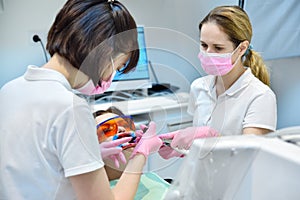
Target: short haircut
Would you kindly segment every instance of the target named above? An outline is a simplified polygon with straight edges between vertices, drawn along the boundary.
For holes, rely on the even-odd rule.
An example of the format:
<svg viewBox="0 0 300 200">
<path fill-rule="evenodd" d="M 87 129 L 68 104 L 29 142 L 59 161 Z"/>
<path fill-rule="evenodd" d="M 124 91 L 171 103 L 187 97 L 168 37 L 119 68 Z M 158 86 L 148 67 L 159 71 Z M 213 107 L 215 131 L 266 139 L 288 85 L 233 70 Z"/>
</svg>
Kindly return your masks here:
<svg viewBox="0 0 300 200">
<path fill-rule="evenodd" d="M 117 1 L 91 0 L 68 0 L 57 15 L 53 24 L 50 29 L 48 34 L 47 49 L 51 56 L 56 53 L 68 60 L 74 67 L 80 70 L 92 79 L 93 83 L 96 85 L 101 83 L 101 76 L 110 62 L 110 59 L 115 57 L 122 53 L 130 55 L 126 66 L 122 72 L 127 73 L 136 67 L 139 57 L 139 51 L 137 37 L 136 23 L 131 15 L 124 5 Z"/>
<path fill-rule="evenodd" d="M 93 113 L 94 118 L 96 118 L 96 117 L 104 114 L 111 113 L 118 115 L 119 117 L 124 119 L 124 121 L 125 121 L 129 124 L 131 124 L 131 121 L 129 120 L 132 120 L 126 117 L 124 117 L 125 115 L 121 110 L 114 106 L 112 106 L 110 107 L 105 110 L 99 110 Z"/>
<path fill-rule="evenodd" d="M 99 116 L 107 113 L 112 113 L 117 115 L 120 116 L 124 116 L 124 114 L 121 110 L 114 106 L 112 106 L 110 107 L 105 110 L 99 110 L 93 113 L 95 119 L 98 115 Z"/>
</svg>

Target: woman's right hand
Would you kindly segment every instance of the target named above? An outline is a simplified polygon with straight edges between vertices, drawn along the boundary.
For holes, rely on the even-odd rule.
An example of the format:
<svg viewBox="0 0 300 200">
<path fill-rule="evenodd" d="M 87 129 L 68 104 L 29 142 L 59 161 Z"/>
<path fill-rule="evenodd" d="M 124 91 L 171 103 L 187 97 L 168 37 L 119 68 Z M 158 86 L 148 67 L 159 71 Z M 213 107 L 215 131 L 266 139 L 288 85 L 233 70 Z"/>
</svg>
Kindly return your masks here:
<svg viewBox="0 0 300 200">
<path fill-rule="evenodd" d="M 162 145 L 163 143 L 161 139 L 157 136 L 156 131 L 156 125 L 154 122 L 150 122 L 148 128 L 142 136 L 134 149 L 132 154 L 130 158 L 134 157 L 137 153 L 141 153 L 142 154 L 147 158 L 150 153 L 153 153 L 158 151 Z"/>
</svg>

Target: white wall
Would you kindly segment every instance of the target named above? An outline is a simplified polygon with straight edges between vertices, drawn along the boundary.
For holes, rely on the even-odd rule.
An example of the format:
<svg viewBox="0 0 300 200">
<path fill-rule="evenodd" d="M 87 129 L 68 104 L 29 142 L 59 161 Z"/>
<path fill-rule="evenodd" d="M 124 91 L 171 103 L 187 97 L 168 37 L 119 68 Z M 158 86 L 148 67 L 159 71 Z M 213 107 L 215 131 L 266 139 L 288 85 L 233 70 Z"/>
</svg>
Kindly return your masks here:
<svg viewBox="0 0 300 200">
<path fill-rule="evenodd" d="M 248 14 L 252 22 L 253 28 L 253 40 L 252 44 L 257 51 L 261 52 L 264 58 L 269 60 L 274 59 L 290 57 L 296 56 L 300 56 L 300 25 L 299 21 L 300 17 L 300 5 L 299 0 L 254 0 L 245 0 L 245 5 L 244 7 Z"/>
<path fill-rule="evenodd" d="M 121 0 L 133 14 L 138 24 L 148 27 L 146 30 L 146 41 L 148 48 L 148 54 L 158 78 L 160 82 L 167 82 L 180 87 L 182 91 L 188 91 L 191 81 L 192 81 L 200 76 L 204 75 L 197 56 L 199 49 L 199 33 L 198 26 L 200 21 L 211 9 L 217 5 L 226 4 L 238 5 L 238 0 L 225 0 L 221 1 L 215 0 L 204 1 L 194 0 Z"/>
<path fill-rule="evenodd" d="M 152 62 L 160 82 L 169 82 L 176 86 L 180 86 L 181 90 L 188 91 L 190 82 L 196 78 L 202 73 L 199 62 L 197 58 L 198 48 L 198 24 L 200 20 L 211 8 L 220 3 L 219 1 L 213 0 L 203 3 L 202 1 L 194 0 L 121 0 L 128 8 L 132 13 L 138 24 L 148 26 L 148 34 L 146 31 L 146 38 L 149 49 L 148 51 L 149 57 Z M 4 11 L 0 13 L 0 78 L 0 87 L 8 81 L 24 73 L 28 64 L 42 65 L 45 61 L 43 53 L 40 44 L 32 42 L 32 37 L 36 32 L 40 36 L 45 45 L 48 30 L 52 23 L 56 14 L 66 0 L 29 0 L 25 1 L 11 0 L 4 0 Z M 237 2 L 237 0 L 226 0 L 221 3 L 228 3 Z"/>
<path fill-rule="evenodd" d="M 274 91 L 277 98 L 278 118 L 277 129 L 293 126 L 300 126 L 300 108 L 299 104 L 300 100 L 300 48 L 300 25 L 299 21 L 300 17 L 300 4 L 298 0 L 291 0 L 287 1 L 279 0 L 267 0 L 261 1 L 245 0 L 245 9 L 248 13 L 253 26 L 253 39 L 252 43 L 256 51 L 260 52 L 264 59 L 267 60 L 267 64 L 271 71 L 271 87 Z"/>
<path fill-rule="evenodd" d="M 51 25 L 58 10 L 64 2 L 63 0 L 30 0 L 26 1 L 14 0 L 4 0 L 4 10 L 0 14 L 0 83 L 0 87 L 8 81 L 24 73 L 28 64 L 42 65 L 45 61 L 42 49 L 39 43 L 34 43 L 32 40 L 32 36 L 36 33 L 38 33 L 45 45 L 47 32 Z"/>
<path fill-rule="evenodd" d="M 222 0 L 224 1 L 212 0 L 207 1 L 201 0 L 121 0 L 128 8 L 132 13 L 138 24 L 146 26 L 146 39 L 149 57 L 153 64 L 160 82 L 169 82 L 176 86 L 180 86 L 181 90 L 188 91 L 190 82 L 203 74 L 197 57 L 198 49 L 198 25 L 200 21 L 207 13 L 212 8 L 217 5 L 224 4 L 237 4 L 238 0 Z M 45 62 L 43 53 L 40 44 L 32 42 L 32 35 L 38 32 L 45 45 L 47 32 L 51 25 L 56 14 L 66 0 L 29 0 L 25 1 L 13 0 L 4 0 L 4 10 L 0 12 L 0 87 L 8 81 L 24 73 L 28 64 L 34 64 L 40 66 Z M 272 87 L 277 95 L 278 101 L 278 128 L 294 125 L 300 125 L 300 107 L 297 102 L 300 102 L 299 63 L 299 57 L 276 60 L 269 60 L 271 72 Z M 270 49 L 275 45 L 275 50 L 279 52 L 283 50 L 277 47 L 276 40 L 268 44 Z M 249 7 L 249 12 L 254 25 L 259 23 Z M 286 22 L 290 18 L 287 11 L 285 12 Z M 267 20 L 271 17 L 266 18 L 263 17 L 259 20 Z M 258 46 L 255 46 L 260 51 L 265 51 Z M 267 14 L 271 15 L 272 11 Z"/>
<path fill-rule="evenodd" d="M 266 63 L 269 67 L 271 71 L 271 87 L 275 93 L 277 98 L 278 116 L 278 120 L 277 127 L 278 129 L 287 127 L 292 126 L 300 126 L 300 57 L 289 57 L 291 58 L 276 59 L 272 60 L 268 60 Z"/>
</svg>

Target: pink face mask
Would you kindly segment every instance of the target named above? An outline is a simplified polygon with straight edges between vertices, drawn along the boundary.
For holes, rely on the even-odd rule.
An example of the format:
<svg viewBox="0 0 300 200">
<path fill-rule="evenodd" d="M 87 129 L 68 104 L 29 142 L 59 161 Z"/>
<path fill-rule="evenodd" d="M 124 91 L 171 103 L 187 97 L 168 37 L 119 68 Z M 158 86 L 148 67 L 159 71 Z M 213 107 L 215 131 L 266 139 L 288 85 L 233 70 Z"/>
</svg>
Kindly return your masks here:
<svg viewBox="0 0 300 200">
<path fill-rule="evenodd" d="M 97 85 L 98 86 L 94 86 L 94 84 L 92 80 L 90 79 L 85 85 L 80 88 L 76 89 L 79 92 L 83 94 L 90 95 L 102 94 L 103 93 L 109 88 L 114 77 L 116 73 L 116 71 L 115 70 L 111 76 L 110 76 L 109 80 L 105 81 L 102 80 L 101 82 L 101 86 Z"/>
<path fill-rule="evenodd" d="M 79 92 L 83 94 L 90 95 L 102 94 L 103 93 L 109 88 L 116 73 L 116 71 L 114 69 L 114 64 L 112 59 L 112 62 L 113 72 L 107 81 L 102 80 L 101 82 L 101 86 L 97 85 L 96 87 L 91 79 L 85 84 L 85 85 L 80 88 L 76 89 Z"/>
<path fill-rule="evenodd" d="M 203 70 L 208 74 L 212 75 L 221 76 L 225 75 L 230 72 L 233 68 L 235 64 L 236 63 L 232 64 L 232 59 L 231 61 L 232 54 L 237 50 L 235 50 L 231 53 L 226 53 L 222 54 L 218 53 L 207 53 L 201 50 L 200 49 L 200 53 L 198 55 L 199 60 L 200 60 Z"/>
</svg>

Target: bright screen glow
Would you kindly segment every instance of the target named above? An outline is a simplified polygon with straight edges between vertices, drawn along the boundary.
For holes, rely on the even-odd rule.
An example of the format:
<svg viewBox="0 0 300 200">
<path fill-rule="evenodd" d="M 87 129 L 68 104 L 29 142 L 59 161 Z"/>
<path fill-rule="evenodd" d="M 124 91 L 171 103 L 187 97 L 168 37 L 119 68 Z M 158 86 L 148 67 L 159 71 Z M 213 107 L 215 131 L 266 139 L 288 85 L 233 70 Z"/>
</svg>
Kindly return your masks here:
<svg viewBox="0 0 300 200">
<path fill-rule="evenodd" d="M 146 88 L 150 88 L 151 84 L 148 66 L 148 60 L 146 46 L 145 40 L 144 27 L 143 26 L 139 26 L 138 28 L 137 26 L 138 36 L 138 40 L 140 52 L 140 55 L 138 63 L 134 71 L 132 71 L 127 74 L 122 74 L 118 72 L 116 74 L 110 87 L 107 91 L 112 91 L 129 90 L 133 90 Z"/>
</svg>

